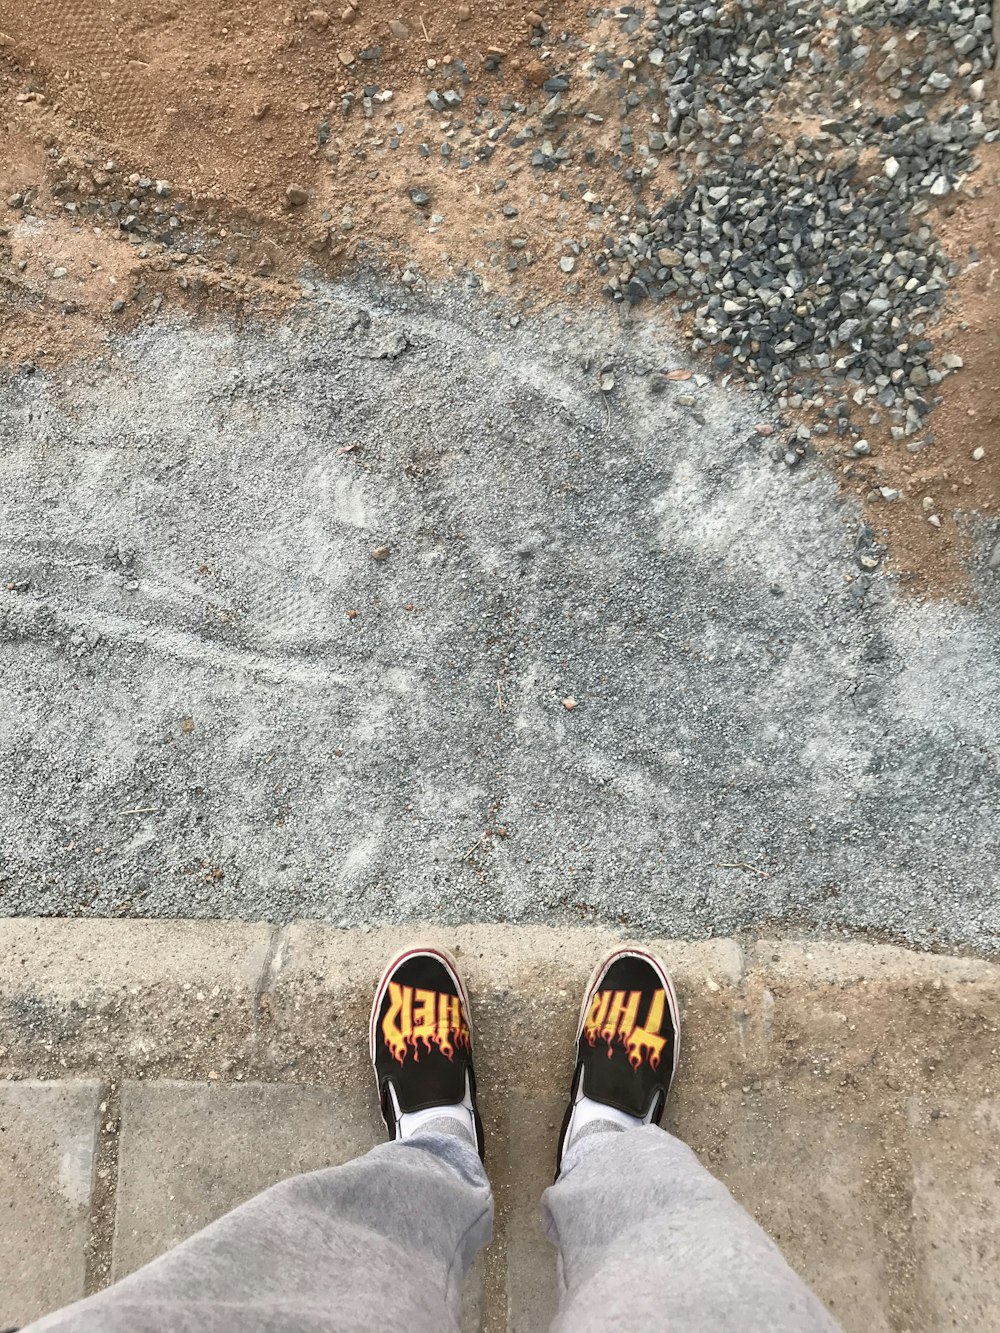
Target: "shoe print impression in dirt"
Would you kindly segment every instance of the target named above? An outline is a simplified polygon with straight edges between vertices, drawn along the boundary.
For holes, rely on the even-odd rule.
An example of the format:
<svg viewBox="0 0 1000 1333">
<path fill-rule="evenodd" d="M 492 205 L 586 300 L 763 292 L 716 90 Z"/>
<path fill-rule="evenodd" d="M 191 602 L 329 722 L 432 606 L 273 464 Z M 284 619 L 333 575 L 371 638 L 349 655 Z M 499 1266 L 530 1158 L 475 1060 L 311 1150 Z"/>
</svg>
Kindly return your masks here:
<svg viewBox="0 0 1000 1333">
<path fill-rule="evenodd" d="M 595 921 L 682 937 L 780 927 L 870 933 L 923 946 L 995 950 L 1000 658 L 997 208 L 1000 116 L 993 17 L 986 2 L 648 6 L 345 3 L 342 7 L 36 3 L 0 0 L 0 779 L 13 797 L 0 811 L 0 913 L 324 918 L 347 925 L 417 919 Z"/>
</svg>

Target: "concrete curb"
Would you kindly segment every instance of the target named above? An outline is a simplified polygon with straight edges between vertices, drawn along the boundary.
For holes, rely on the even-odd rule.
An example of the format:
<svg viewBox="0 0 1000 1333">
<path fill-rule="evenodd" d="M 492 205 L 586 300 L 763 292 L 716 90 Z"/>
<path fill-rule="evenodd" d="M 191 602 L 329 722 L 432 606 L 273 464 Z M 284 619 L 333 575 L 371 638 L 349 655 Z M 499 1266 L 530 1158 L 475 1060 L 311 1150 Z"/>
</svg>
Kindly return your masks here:
<svg viewBox="0 0 1000 1333">
<path fill-rule="evenodd" d="M 56 999 L 82 996 L 107 996 L 133 985 L 177 986 L 211 977 L 214 983 L 254 990 L 264 968 L 276 929 L 268 924 L 201 920 L 146 920 L 14 918 L 0 921 L 0 952 L 5 960 L 0 993 L 42 995 Z"/>
<path fill-rule="evenodd" d="M 481 1058 L 503 1077 L 505 1048 L 534 1069 L 553 1064 L 545 1050 L 559 1049 L 567 1057 L 573 1043 L 579 994 L 598 956 L 625 938 L 609 929 L 474 925 L 451 929 L 423 926 L 348 931 L 309 921 L 284 925 L 220 921 L 0 919 L 0 1078 L 91 1076 L 114 1066 L 118 1078 L 249 1079 L 361 1085 L 368 1077 L 367 1016 L 374 985 L 388 957 L 415 939 L 445 945 L 459 957 L 473 993 Z M 685 1048 L 717 1040 L 736 1015 L 744 1058 L 811 1004 L 820 1012 L 853 1013 L 866 1030 L 864 1012 L 877 995 L 886 1017 L 900 1034 L 924 1021 L 929 996 L 957 997 L 954 1011 L 1000 1003 L 1000 966 L 979 959 L 921 954 L 885 945 L 761 940 L 746 948 L 733 938 L 693 942 L 645 938 L 641 943 L 663 955 L 675 978 L 685 1019 Z M 898 1059 L 891 1042 L 880 1061 Z"/>
<path fill-rule="evenodd" d="M 333 992 L 369 986 L 392 952 L 416 940 L 448 946 L 463 962 L 475 987 L 509 987 L 518 971 L 545 968 L 566 979 L 591 968 L 598 955 L 629 937 L 604 928 L 476 925 L 445 929 L 430 924 L 360 930 L 340 929 L 317 922 L 295 922 L 285 926 L 237 921 L 0 918 L 0 954 L 6 959 L 0 981 L 0 996 L 31 995 L 50 999 L 103 1000 L 129 989 L 191 988 L 207 984 L 255 998 L 297 985 Z M 814 986 L 874 981 L 896 984 L 1000 984 L 1000 965 L 979 958 L 921 953 L 896 946 L 857 942 L 760 939 L 745 949 L 734 938 L 688 941 L 643 936 L 642 944 L 662 954 L 682 991 L 742 986 L 750 979 Z"/>
</svg>

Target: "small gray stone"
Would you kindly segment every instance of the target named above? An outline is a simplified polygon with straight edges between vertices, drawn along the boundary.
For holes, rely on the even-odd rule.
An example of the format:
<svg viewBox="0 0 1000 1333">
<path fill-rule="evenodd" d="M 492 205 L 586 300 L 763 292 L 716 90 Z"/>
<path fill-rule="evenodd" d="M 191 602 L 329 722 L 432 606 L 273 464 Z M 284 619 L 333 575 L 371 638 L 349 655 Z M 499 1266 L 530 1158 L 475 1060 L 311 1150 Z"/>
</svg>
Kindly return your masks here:
<svg viewBox="0 0 1000 1333">
<path fill-rule="evenodd" d="M 374 341 L 369 351 L 369 358 L 379 360 L 394 360 L 404 353 L 410 345 L 407 335 L 402 330 L 391 330 Z"/>
</svg>

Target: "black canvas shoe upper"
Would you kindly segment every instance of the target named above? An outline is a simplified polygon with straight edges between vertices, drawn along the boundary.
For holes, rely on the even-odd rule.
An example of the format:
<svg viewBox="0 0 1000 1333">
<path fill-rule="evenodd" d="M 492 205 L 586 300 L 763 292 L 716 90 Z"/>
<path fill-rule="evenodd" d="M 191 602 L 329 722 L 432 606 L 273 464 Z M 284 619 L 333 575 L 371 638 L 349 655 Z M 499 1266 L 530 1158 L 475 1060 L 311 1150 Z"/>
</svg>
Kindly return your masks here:
<svg viewBox="0 0 1000 1333">
<path fill-rule="evenodd" d="M 467 995 L 455 962 L 443 950 L 415 948 L 401 953 L 389 966 L 376 993 L 371 1017 L 370 1042 L 383 1117 L 392 1138 L 398 1137 L 397 1106 L 399 1114 L 461 1103 L 471 1105 L 480 1153 L 483 1157 L 483 1133 L 475 1101 L 475 1083 L 472 1064 L 472 1034 Z"/>
<path fill-rule="evenodd" d="M 673 985 L 660 961 L 637 950 L 621 949 L 608 956 L 595 971 L 582 1005 L 572 1094 L 560 1137 L 558 1156 L 560 1163 L 577 1102 L 584 1096 L 649 1123 L 659 1123 L 673 1077 L 679 1049 L 679 1015 Z"/>
</svg>

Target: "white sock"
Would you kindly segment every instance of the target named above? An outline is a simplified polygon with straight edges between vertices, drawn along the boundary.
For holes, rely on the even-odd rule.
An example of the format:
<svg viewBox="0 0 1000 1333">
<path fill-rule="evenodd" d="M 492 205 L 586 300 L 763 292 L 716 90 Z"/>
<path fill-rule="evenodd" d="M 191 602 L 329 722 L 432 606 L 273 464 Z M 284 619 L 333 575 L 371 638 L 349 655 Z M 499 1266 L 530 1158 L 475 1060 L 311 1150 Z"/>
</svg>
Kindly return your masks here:
<svg viewBox="0 0 1000 1333">
<path fill-rule="evenodd" d="M 645 1122 L 642 1117 L 633 1116 L 618 1109 L 582 1095 L 575 1104 L 571 1127 L 571 1136 L 575 1137 L 585 1126 L 596 1121 L 607 1122 L 624 1129 L 641 1127 Z"/>
<path fill-rule="evenodd" d="M 399 1139 L 407 1139 L 422 1131 L 432 1122 L 444 1119 L 454 1121 L 456 1133 L 466 1138 L 476 1145 L 477 1137 L 471 1103 L 471 1096 L 467 1090 L 466 1101 L 454 1104 L 429 1107 L 421 1110 L 405 1113 L 401 1113 L 394 1088 L 390 1085 L 390 1093 L 396 1114 Z"/>
</svg>

